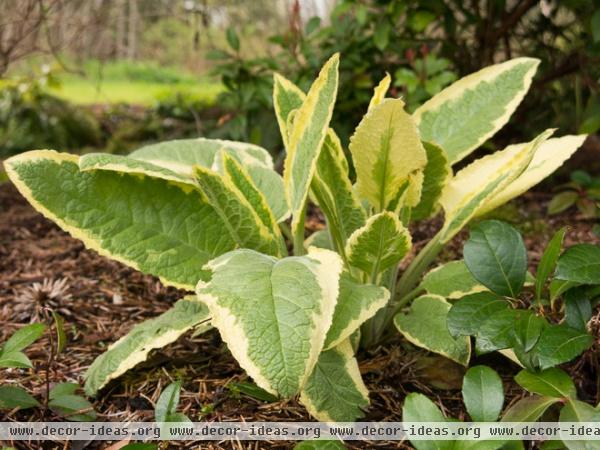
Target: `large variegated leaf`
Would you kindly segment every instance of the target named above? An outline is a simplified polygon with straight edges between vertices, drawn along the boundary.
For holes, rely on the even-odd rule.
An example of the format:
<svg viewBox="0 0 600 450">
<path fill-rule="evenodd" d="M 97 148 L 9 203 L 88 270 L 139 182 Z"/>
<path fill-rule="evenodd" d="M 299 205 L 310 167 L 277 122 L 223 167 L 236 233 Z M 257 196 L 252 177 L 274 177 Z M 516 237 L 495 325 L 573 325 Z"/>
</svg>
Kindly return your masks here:
<svg viewBox="0 0 600 450">
<path fill-rule="evenodd" d="M 244 164 L 257 164 L 273 169 L 273 161 L 268 151 L 259 146 L 242 142 L 214 139 L 199 138 L 168 141 L 143 147 L 128 155 L 132 158 L 147 161 L 159 166 L 164 167 L 183 174 L 192 175 L 192 166 L 197 165 L 208 168 L 213 165 L 215 157 L 219 150 L 223 150 Z"/>
<path fill-rule="evenodd" d="M 450 335 L 446 324 L 448 312 L 452 306 L 443 297 L 427 294 L 414 300 L 408 313 L 399 313 L 394 318 L 394 323 L 402 335 L 410 342 L 417 346 L 444 356 L 466 366 L 470 357 L 470 342 L 467 336 L 455 338 Z"/>
<path fill-rule="evenodd" d="M 366 321 L 375 315 L 377 311 L 384 307 L 389 299 L 390 293 L 386 288 L 370 284 L 356 282 L 346 271 L 340 276 L 339 294 L 331 326 L 328 331 L 324 347 L 326 350 L 336 346 L 349 337 Z"/>
<path fill-rule="evenodd" d="M 452 261 L 437 267 L 426 274 L 421 283 L 420 288 L 424 289 L 427 293 L 441 296 L 447 299 L 458 299 L 467 295 L 488 290 L 487 288 L 477 281 L 469 271 L 463 259 L 458 261 Z"/>
<path fill-rule="evenodd" d="M 419 220 L 428 218 L 435 214 L 439 208 L 439 202 L 443 189 L 452 177 L 452 171 L 445 152 L 442 148 L 434 144 L 425 142 L 423 143 L 427 156 L 427 163 L 423 172 L 423 180 L 419 204 L 412 208 L 411 216 L 413 220 Z"/>
<path fill-rule="evenodd" d="M 284 255 L 284 243 L 277 227 L 267 226 L 259 214 L 245 196 L 236 186 L 230 177 L 226 178 L 212 171 L 196 165 L 195 172 L 195 177 L 202 191 L 219 216 L 227 231 L 239 247 L 252 249 L 269 254 L 279 256 Z"/>
<path fill-rule="evenodd" d="M 548 130 L 526 145 L 512 145 L 503 150 L 484 157 L 477 160 L 458 172 L 446 186 L 442 194 L 440 201 L 445 211 L 445 222 L 440 234 L 441 243 L 447 242 L 472 218 L 477 215 L 478 211 L 485 206 L 486 202 L 493 198 L 519 176 L 520 176 L 530 163 L 537 147 L 552 134 L 552 130 Z"/>
<path fill-rule="evenodd" d="M 478 211 L 478 215 L 484 214 L 492 210 L 525 192 L 551 174 L 563 164 L 583 143 L 588 135 L 569 135 L 558 138 L 549 139 L 545 142 L 541 143 L 535 153 L 531 162 L 527 168 L 522 174 L 506 187 L 492 198 Z M 520 144 L 524 146 L 528 144 Z"/>
<path fill-rule="evenodd" d="M 290 211 L 285 194 L 283 179 L 275 170 L 259 165 L 246 165 L 245 168 L 256 186 L 263 194 L 278 223 L 287 219 L 290 215 Z"/>
<path fill-rule="evenodd" d="M 386 75 L 375 88 L 374 92 L 369 104 L 368 109 L 369 110 L 383 102 L 383 101 L 391 83 L 391 78 L 388 72 Z"/>
<path fill-rule="evenodd" d="M 417 129 L 412 118 L 404 109 L 404 103 L 399 99 L 387 99 L 368 111 L 356 129 L 350 141 L 350 147 L 357 175 L 357 188 L 360 195 L 367 200 L 378 211 L 384 210 L 392 200 L 399 186 L 415 171 L 424 168 L 426 163 L 426 154 L 421 143 Z"/>
<path fill-rule="evenodd" d="M 88 395 L 94 395 L 110 381 L 116 378 L 146 359 L 151 350 L 163 347 L 174 341 L 191 328 L 196 327 L 198 332 L 205 332 L 211 328 L 208 309 L 204 304 L 196 300 L 183 299 L 177 302 L 170 310 L 155 318 L 134 326 L 130 332 L 110 346 L 107 351 L 96 359 L 86 372 L 85 376 L 85 390 Z"/>
<path fill-rule="evenodd" d="M 327 332 L 331 325 L 339 290 L 339 278 L 342 266 L 341 260 L 336 253 L 326 250 L 311 248 L 307 256 L 286 258 L 281 260 L 249 250 L 237 250 L 226 254 L 210 262 L 206 267 L 213 272 L 209 283 L 200 282 L 197 287 L 198 298 L 207 304 L 211 313 L 212 324 L 218 329 L 234 357 L 259 386 L 272 393 L 288 397 L 293 395 L 303 386 L 314 367 L 324 344 Z"/>
<path fill-rule="evenodd" d="M 269 232 L 278 242 L 280 247 L 280 253 L 285 255 L 286 251 L 285 244 L 281 235 L 277 221 L 266 199 L 244 167 L 236 160 L 226 154 L 222 154 L 222 165 L 225 179 L 229 182 L 230 188 L 236 193 L 241 193 L 255 212 Z"/>
<path fill-rule="evenodd" d="M 28 152 L 14 157 L 5 162 L 7 173 L 17 188 L 38 211 L 75 237 L 82 240 L 87 247 L 139 270 L 160 277 L 164 283 L 192 290 L 199 279 L 208 274 L 198 269 L 211 259 L 235 248 L 235 242 L 227 232 L 223 221 L 199 190 L 191 186 L 159 178 L 103 170 L 79 171 L 77 156 L 45 150 Z"/>
<path fill-rule="evenodd" d="M 350 265 L 357 267 L 373 277 L 396 264 L 407 254 L 411 247 L 411 237 L 408 231 L 400 222 L 396 215 L 388 211 L 384 211 L 369 218 L 365 226 L 355 231 L 350 237 L 346 246 L 346 254 Z"/>
<path fill-rule="evenodd" d="M 311 415 L 321 422 L 351 422 L 364 416 L 363 409 L 369 405 L 369 398 L 368 391 L 362 380 L 357 362 L 349 340 L 346 340 L 334 348 L 321 353 L 317 363 L 300 394 L 300 401 Z"/>
<path fill-rule="evenodd" d="M 422 139 L 440 145 L 447 153 L 449 161 L 453 164 L 461 160 L 491 137 L 504 126 L 525 95 L 529 88 L 540 60 L 529 58 L 516 58 L 503 63 L 490 66 L 459 80 L 440 92 L 415 111 L 414 118 L 418 125 Z"/>
<path fill-rule="evenodd" d="M 346 241 L 354 231 L 363 226 L 366 220 L 366 213 L 355 193 L 346 170 L 341 161 L 344 157 L 339 139 L 333 133 L 329 133 L 326 137 L 318 160 L 317 167 L 311 186 L 313 195 L 316 201 L 325 215 L 336 245 L 339 250 L 343 251 Z"/>
<path fill-rule="evenodd" d="M 147 161 L 134 159 L 127 156 L 117 155 L 102 153 L 91 153 L 83 155 L 79 158 L 79 167 L 81 171 L 103 170 L 149 176 L 191 185 L 196 186 L 194 180 L 190 177 L 160 166 L 154 164 Z"/>
<path fill-rule="evenodd" d="M 311 87 L 302 105 L 294 115 L 293 126 L 289 134 L 286 158 L 284 168 L 284 182 L 286 194 L 292 215 L 292 227 L 295 231 L 302 222 L 302 212 L 306 202 L 317 161 L 331 118 L 336 97 L 338 84 L 338 76 L 339 54 L 335 54 L 323 67 L 318 77 Z"/>
</svg>

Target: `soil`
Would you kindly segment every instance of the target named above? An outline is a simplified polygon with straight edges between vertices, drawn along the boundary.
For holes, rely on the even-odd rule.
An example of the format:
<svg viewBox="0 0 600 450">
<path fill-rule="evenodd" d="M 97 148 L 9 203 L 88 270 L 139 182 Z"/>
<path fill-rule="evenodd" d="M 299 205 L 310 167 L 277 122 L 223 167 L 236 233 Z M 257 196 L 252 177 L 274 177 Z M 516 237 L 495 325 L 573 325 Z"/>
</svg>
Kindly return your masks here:
<svg viewBox="0 0 600 450">
<path fill-rule="evenodd" d="M 0 343 L 26 323 L 46 319 L 48 308 L 56 310 L 64 317 L 68 340 L 66 349 L 51 366 L 49 373 L 51 384 L 68 381 L 81 383 L 84 372 L 94 359 L 135 324 L 164 312 L 183 295 L 182 291 L 163 287 L 157 280 L 90 251 L 33 210 L 8 182 L 0 187 Z M 148 360 L 106 387 L 94 402 L 99 421 L 152 421 L 155 402 L 165 386 L 178 379 L 184 380 L 179 410 L 195 421 L 311 421 L 303 407 L 295 400 L 267 403 L 229 388 L 232 382 L 250 381 L 221 342 L 215 330 L 197 337 L 187 335 L 165 348 L 153 352 Z M 400 421 L 402 401 L 408 392 L 422 392 L 437 402 L 447 414 L 462 419 L 468 419 L 461 402 L 460 389 L 464 369 L 449 361 L 414 348 L 398 336 L 384 346 L 358 355 L 361 372 L 370 392 L 371 404 L 364 421 Z M 493 214 L 501 219 L 516 222 L 525 234 L 531 265 L 535 267 L 548 240 L 561 226 L 570 225 L 565 245 L 581 242 L 600 243 L 600 239 L 592 232 L 594 222 L 581 218 L 572 209 L 559 216 L 546 217 L 545 210 L 550 194 L 541 191 L 528 194 Z M 0 384 L 20 384 L 40 400 L 45 397 L 49 340 L 46 335 L 26 351 L 36 370 L 0 369 Z M 596 346 L 566 368 L 575 378 L 581 399 L 596 404 L 600 399 L 599 378 L 600 325 L 595 327 Z M 476 363 L 489 363 L 502 374 L 508 405 L 526 394 L 511 380 L 518 368 L 500 356 L 491 355 L 477 359 Z M 3 411 L 0 420 L 50 421 L 61 420 L 50 411 L 32 409 L 24 411 Z M 291 448 L 294 443 L 275 441 L 254 443 L 204 443 L 201 448 Z M 78 443 L 70 447 L 64 443 L 14 443 L 16 448 L 105 448 L 109 443 Z M 415 249 L 423 246 L 439 224 L 436 220 L 423 223 L 413 231 Z M 442 255 L 442 259 L 458 258 L 467 232 L 462 232 Z M 369 442 L 369 448 L 411 448 L 407 442 Z M 198 443 L 169 443 L 169 448 L 200 448 Z M 322 219 L 314 212 L 309 222 L 313 228 L 321 227 Z M 349 447 L 364 448 L 365 444 L 353 445 Z"/>
</svg>

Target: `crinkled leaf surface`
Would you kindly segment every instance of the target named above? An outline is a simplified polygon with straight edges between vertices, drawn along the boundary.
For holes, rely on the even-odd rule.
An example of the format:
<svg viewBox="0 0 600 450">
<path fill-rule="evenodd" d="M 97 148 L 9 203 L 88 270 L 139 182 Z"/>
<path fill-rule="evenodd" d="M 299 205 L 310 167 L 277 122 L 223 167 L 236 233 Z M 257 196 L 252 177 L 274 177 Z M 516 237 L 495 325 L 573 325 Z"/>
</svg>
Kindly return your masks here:
<svg viewBox="0 0 600 450">
<path fill-rule="evenodd" d="M 364 226 L 353 233 L 348 240 L 346 247 L 346 254 L 350 265 L 358 268 L 370 275 L 374 276 L 400 262 L 410 249 L 412 244 L 409 232 L 401 223 L 396 215 L 388 211 L 384 211 L 369 218 Z"/>
<path fill-rule="evenodd" d="M 320 421 L 339 422 L 351 422 L 364 416 L 362 409 L 369 405 L 369 398 L 368 391 L 362 380 L 350 341 L 346 340 L 336 347 L 321 353 L 317 363 L 300 394 L 300 401 L 311 415 Z"/>
<path fill-rule="evenodd" d="M 503 63 L 490 66 L 459 80 L 443 90 L 425 103 L 415 111 L 414 116 L 423 140 L 436 143 L 445 149 L 452 164 L 458 162 L 486 141 L 504 126 L 527 92 L 540 60 L 529 58 L 516 58 Z"/>
<path fill-rule="evenodd" d="M 424 295 L 414 300 L 408 313 L 399 313 L 394 318 L 394 323 L 402 335 L 409 341 L 417 346 L 441 355 L 453 360 L 462 365 L 467 366 L 470 356 L 470 342 L 468 337 L 464 336 L 454 338 L 449 332 L 446 324 L 447 318 L 451 305 L 443 297 L 432 295 Z"/>
<path fill-rule="evenodd" d="M 146 359 L 151 349 L 160 348 L 174 341 L 191 328 L 198 326 L 201 330 L 206 331 L 210 328 L 208 307 L 196 300 L 181 299 L 175 304 L 172 309 L 153 319 L 148 320 L 137 325 L 126 335 L 110 346 L 108 350 L 97 358 L 85 373 L 85 390 L 88 395 L 94 395 L 111 380 L 116 378 Z"/>
<path fill-rule="evenodd" d="M 399 99 L 387 99 L 368 111 L 359 124 L 350 140 L 349 148 L 352 154 L 357 176 L 357 189 L 360 196 L 368 200 L 371 205 L 378 211 L 384 210 L 393 199 L 397 189 L 412 173 L 425 167 L 427 158 L 417 130 L 412 118 L 404 109 L 404 102 Z"/>
<path fill-rule="evenodd" d="M 329 349 L 339 344 L 347 338 L 363 324 L 367 320 L 374 316 L 378 310 L 385 306 L 389 298 L 389 292 L 386 288 L 370 284 L 360 283 L 354 280 L 347 272 L 342 272 L 340 279 L 339 295 L 336 306 L 331 327 L 328 331 L 324 348 Z"/>
<path fill-rule="evenodd" d="M 35 208 L 73 236 L 82 240 L 87 247 L 139 270 L 159 277 L 167 284 L 190 289 L 207 273 L 197 270 L 211 259 L 234 248 L 235 243 L 229 234 L 223 232 L 225 225 L 214 209 L 205 199 L 201 192 L 193 187 L 157 178 L 104 170 L 79 171 L 78 156 L 43 150 L 24 153 L 5 161 L 7 173 L 19 190 Z"/>
<path fill-rule="evenodd" d="M 339 291 L 339 279 L 342 267 L 341 260 L 337 254 L 327 250 L 311 248 L 307 256 L 278 259 L 249 250 L 237 250 L 226 254 L 210 262 L 206 268 L 212 271 L 212 277 L 209 283 L 200 282 L 197 288 L 198 298 L 207 304 L 211 313 L 211 322 L 220 332 L 230 351 L 239 363 L 261 388 L 288 398 L 297 393 L 313 370 L 325 342 L 326 335 L 331 325 Z"/>
</svg>

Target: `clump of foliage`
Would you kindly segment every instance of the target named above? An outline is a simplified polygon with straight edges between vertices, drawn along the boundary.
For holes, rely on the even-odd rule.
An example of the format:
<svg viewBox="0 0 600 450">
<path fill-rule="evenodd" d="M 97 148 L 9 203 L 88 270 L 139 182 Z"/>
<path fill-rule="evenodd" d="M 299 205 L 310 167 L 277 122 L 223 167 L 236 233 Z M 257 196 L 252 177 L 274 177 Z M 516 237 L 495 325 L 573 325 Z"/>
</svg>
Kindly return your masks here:
<svg viewBox="0 0 600 450">
<path fill-rule="evenodd" d="M 370 401 L 355 358 L 356 345 L 367 347 L 379 344 L 396 324 L 407 337 L 447 333 L 444 314 L 450 307 L 442 297 L 429 295 L 418 297 L 420 278 L 447 243 L 469 222 L 526 191 L 555 170 L 580 146 L 586 136 L 568 136 L 551 139 L 552 129 L 544 132 L 531 142 L 514 145 L 474 161 L 454 174 L 451 168 L 490 138 L 505 124 L 526 93 L 539 61 L 523 57 L 495 65 L 457 81 L 409 115 L 401 99 L 385 98 L 392 79 L 386 75 L 375 89 L 367 111 L 353 134 L 349 146 L 356 182 L 350 176 L 350 163 L 335 131 L 330 126 L 339 83 L 338 54 L 327 61 L 307 93 L 279 74 L 274 77 L 273 101 L 277 120 L 287 153 L 282 177 L 274 171 L 271 156 L 264 148 L 246 143 L 205 139 L 171 141 L 144 147 L 126 156 L 103 154 L 74 155 L 38 149 L 7 160 L 7 175 L 34 207 L 92 249 L 139 270 L 158 276 L 165 284 L 196 292 L 196 296 L 186 297 L 161 316 L 138 325 L 95 361 L 86 374 L 86 392 L 93 396 L 110 381 L 145 359 L 152 349 L 164 346 L 192 328 L 197 334 L 216 327 L 234 357 L 261 389 L 285 398 L 298 394 L 311 415 L 320 420 L 350 421 L 362 416 Z M 411 251 L 410 223 L 436 215 L 443 209 L 445 218 L 441 229 L 401 272 L 400 263 Z M 328 221 L 326 231 L 305 238 L 305 219 L 309 203 L 317 204 Z M 451 350 L 466 366 L 465 344 L 456 343 Z M 405 324 L 401 310 L 412 302 L 412 319 Z"/>
<path fill-rule="evenodd" d="M 50 148 L 54 147 L 72 149 L 96 145 L 100 139 L 100 130 L 96 119 L 84 111 L 48 93 L 45 88 L 55 82 L 51 73 L 44 73 L 41 77 L 34 79 L 25 79 L 12 81 L 4 84 L 0 89 L 0 157 L 6 157 L 33 148 Z"/>
</svg>

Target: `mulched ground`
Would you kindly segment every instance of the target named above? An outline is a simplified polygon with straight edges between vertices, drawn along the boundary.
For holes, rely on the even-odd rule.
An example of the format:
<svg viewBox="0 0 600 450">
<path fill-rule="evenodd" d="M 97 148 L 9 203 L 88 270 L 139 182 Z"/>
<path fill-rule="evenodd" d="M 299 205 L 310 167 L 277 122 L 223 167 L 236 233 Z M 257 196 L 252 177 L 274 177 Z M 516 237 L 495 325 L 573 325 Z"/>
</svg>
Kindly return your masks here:
<svg viewBox="0 0 600 450">
<path fill-rule="evenodd" d="M 163 287 L 157 280 L 86 250 L 80 242 L 71 238 L 32 209 L 8 183 L 0 187 L 0 343 L 24 324 L 43 318 L 45 307 L 54 308 L 64 317 L 69 341 L 67 347 L 50 369 L 49 375 L 52 383 L 68 381 L 80 382 L 87 367 L 108 345 L 127 332 L 133 325 L 162 313 L 182 295 L 181 291 Z M 109 385 L 94 403 L 100 421 L 122 420 L 152 421 L 155 402 L 164 386 L 177 379 L 183 380 L 180 410 L 196 421 L 311 421 L 310 417 L 295 400 L 267 403 L 228 389 L 230 382 L 249 381 L 220 340 L 216 331 L 194 338 L 188 335 L 166 348 L 153 352 L 148 361 Z M 403 399 L 408 392 L 420 391 L 438 401 L 449 415 L 463 419 L 467 418 L 460 399 L 460 387 L 464 369 L 449 361 L 417 350 L 397 337 L 386 346 L 359 355 L 361 371 L 371 394 L 371 405 L 364 420 L 399 421 Z M 543 214 L 550 194 L 541 192 L 527 195 L 495 214 L 506 220 L 518 220 L 526 240 L 532 267 L 536 266 L 545 245 L 555 230 L 567 224 L 572 226 L 567 235 L 566 245 L 582 242 L 600 243 L 600 239 L 591 232 L 593 222 L 584 220 L 572 211 L 549 219 Z M 36 370 L 0 369 L 0 384 L 20 384 L 39 399 L 44 398 L 49 342 L 46 335 L 26 351 Z M 566 368 L 575 376 L 582 399 L 596 403 L 600 400 L 598 353 L 590 350 L 576 363 Z M 508 405 L 525 394 L 510 379 L 519 369 L 501 357 L 490 355 L 477 361 L 491 364 L 504 377 Z M 202 448 L 292 448 L 290 442 L 216 443 L 202 444 Z M 0 420 L 60 420 L 49 411 L 32 410 L 0 414 Z M 70 446 L 64 443 L 15 443 L 16 448 L 103 448 L 109 444 L 80 443 Z M 413 234 L 416 248 L 422 247 L 438 225 L 435 221 L 421 225 Z M 467 233 L 463 231 L 442 255 L 444 259 L 457 258 Z M 368 448 L 411 448 L 407 443 L 371 442 Z M 197 443 L 170 443 L 168 448 L 200 448 Z M 315 215 L 310 222 L 315 227 L 319 227 L 319 217 Z M 595 332 L 599 337 L 600 319 L 596 319 Z"/>
</svg>

